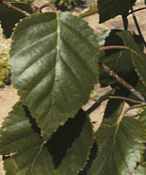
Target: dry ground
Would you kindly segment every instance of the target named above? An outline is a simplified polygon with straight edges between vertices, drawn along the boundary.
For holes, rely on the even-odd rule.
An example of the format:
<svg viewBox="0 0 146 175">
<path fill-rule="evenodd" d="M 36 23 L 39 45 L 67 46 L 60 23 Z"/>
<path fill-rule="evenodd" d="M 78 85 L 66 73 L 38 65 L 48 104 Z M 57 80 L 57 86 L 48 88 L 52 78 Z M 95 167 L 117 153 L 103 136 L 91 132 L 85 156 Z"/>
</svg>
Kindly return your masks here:
<svg viewBox="0 0 146 175">
<path fill-rule="evenodd" d="M 5 116 L 7 116 L 8 112 L 11 111 L 13 105 L 17 102 L 19 98 L 16 91 L 13 87 L 7 87 L 3 89 L 0 89 L 0 126 L 3 120 L 4 120 Z M 103 28 L 103 25 L 98 25 L 98 17 L 97 15 L 93 15 L 91 16 L 86 18 L 86 19 L 89 23 L 94 29 L 94 30 L 99 31 L 102 26 Z M 142 12 L 138 12 L 137 15 L 144 34 L 146 38 L 146 24 L 145 11 L 140 11 Z M 116 18 L 105 23 L 106 26 L 110 28 L 121 28 L 122 24 L 121 18 L 119 17 Z M 95 120 L 100 117 L 101 118 L 102 113 L 103 115 L 104 107 L 105 105 L 103 104 L 93 116 L 92 114 L 92 120 Z M 133 30 L 135 30 L 135 27 L 132 19 L 130 16 L 130 28 Z M 0 164 L 0 175 L 4 175 L 4 173 L 2 169 L 2 164 Z M 97 89 L 99 94 L 104 93 L 104 90 L 99 88 Z M 142 6 L 142 5 L 141 1 L 138 6 Z"/>
</svg>

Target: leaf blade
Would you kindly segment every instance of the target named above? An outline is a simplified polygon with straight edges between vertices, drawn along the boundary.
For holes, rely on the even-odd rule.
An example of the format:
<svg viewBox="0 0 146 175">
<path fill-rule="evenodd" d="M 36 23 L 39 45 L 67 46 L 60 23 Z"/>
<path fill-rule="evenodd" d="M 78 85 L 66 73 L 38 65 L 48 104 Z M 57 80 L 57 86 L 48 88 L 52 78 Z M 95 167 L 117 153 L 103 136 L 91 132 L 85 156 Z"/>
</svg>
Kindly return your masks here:
<svg viewBox="0 0 146 175">
<path fill-rule="evenodd" d="M 96 37 L 86 23 L 82 21 L 78 18 L 68 14 L 69 13 L 62 13 L 57 15 L 53 13 L 48 13 L 44 14 L 34 15 L 32 17 L 25 20 L 17 27 L 14 37 L 11 53 L 11 59 L 13 79 L 14 84 L 20 91 L 20 95 L 36 120 L 42 131 L 42 134 L 45 138 L 50 136 L 59 126 L 60 124 L 62 125 L 67 121 L 69 117 L 73 117 L 84 103 L 86 103 L 89 97 L 90 92 L 94 84 L 97 80 L 96 64 L 96 60 L 98 57 L 96 45 Z M 52 123 L 51 128 L 47 123 Z M 74 27 L 78 24 L 78 28 Z M 84 32 L 80 31 L 84 28 Z M 71 98 L 69 94 L 73 95 Z M 22 37 L 23 33 L 25 37 Z M 70 41 L 72 35 L 72 41 Z M 78 45 L 78 47 L 74 46 Z"/>
</svg>

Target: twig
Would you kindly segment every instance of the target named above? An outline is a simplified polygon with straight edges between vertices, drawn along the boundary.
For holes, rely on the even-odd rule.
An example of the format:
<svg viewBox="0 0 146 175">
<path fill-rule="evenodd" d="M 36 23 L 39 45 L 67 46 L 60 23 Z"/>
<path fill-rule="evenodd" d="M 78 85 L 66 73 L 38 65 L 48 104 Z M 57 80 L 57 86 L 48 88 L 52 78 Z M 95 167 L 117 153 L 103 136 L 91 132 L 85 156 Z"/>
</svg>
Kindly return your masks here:
<svg viewBox="0 0 146 175">
<path fill-rule="evenodd" d="M 130 111 L 131 110 L 138 109 L 139 108 L 146 107 L 146 103 L 141 103 L 143 104 L 139 104 L 129 107 L 126 111 L 126 113 Z"/>
<path fill-rule="evenodd" d="M 3 4 L 7 6 L 7 7 L 19 12 L 26 16 L 30 16 L 31 15 L 27 12 L 13 5 L 11 5 L 13 4 L 4 0 L 2 0 L 1 2 L 0 0 L 0 4 Z"/>
<path fill-rule="evenodd" d="M 114 91 L 115 90 L 112 90 L 106 93 L 106 94 L 102 96 L 85 112 L 88 114 L 90 114 L 100 106 L 102 102 L 108 99 L 110 95 L 113 95 Z"/>
<path fill-rule="evenodd" d="M 130 102 L 136 104 L 146 104 L 146 103 L 143 103 L 143 101 L 141 101 L 130 98 L 119 96 L 109 96 L 109 99 L 113 99 L 122 100 L 128 102 Z"/>
<path fill-rule="evenodd" d="M 131 10 L 134 22 L 136 26 L 138 32 L 146 48 L 146 42 L 143 35 L 139 25 L 138 21 L 134 12 L 132 8 Z"/>
<path fill-rule="evenodd" d="M 136 89 L 123 79 L 117 74 L 106 65 L 105 64 L 101 64 L 102 67 L 106 73 L 107 73 L 112 77 L 118 82 L 125 87 L 135 96 L 140 100 L 144 102 L 145 100 L 143 96 L 142 97 L 141 93 L 136 90 Z"/>
<path fill-rule="evenodd" d="M 133 11 L 131 11 L 127 14 L 130 15 L 134 13 L 138 12 L 142 10 L 146 10 L 146 7 L 140 7 L 142 8 L 134 9 L 133 8 Z"/>
</svg>

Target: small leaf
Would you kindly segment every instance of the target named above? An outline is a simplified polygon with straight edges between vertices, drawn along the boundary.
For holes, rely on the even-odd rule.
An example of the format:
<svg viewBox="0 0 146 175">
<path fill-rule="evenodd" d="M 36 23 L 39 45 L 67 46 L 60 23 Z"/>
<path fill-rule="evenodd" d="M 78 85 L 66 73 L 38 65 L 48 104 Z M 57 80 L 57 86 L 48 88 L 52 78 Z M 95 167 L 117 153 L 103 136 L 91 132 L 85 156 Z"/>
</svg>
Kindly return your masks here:
<svg viewBox="0 0 146 175">
<path fill-rule="evenodd" d="M 100 17 L 100 23 L 105 22 L 105 21 L 115 17 L 118 15 L 124 15 L 128 14 L 128 12 L 134 4 L 135 4 L 136 0 L 111 0 L 113 1 L 109 0 L 98 0 L 98 5 Z"/>
<path fill-rule="evenodd" d="M 49 137 L 59 126 L 64 124 L 67 120 L 75 115 L 82 105 L 86 103 L 88 99 L 93 86 L 97 81 L 97 76 L 98 72 L 96 64 L 98 58 L 96 36 L 86 23 L 79 18 L 71 15 L 68 13 L 47 13 L 41 14 L 33 15 L 20 23 L 17 28 L 14 35 L 11 53 L 11 57 L 13 80 L 16 87 L 20 90 L 20 94 L 25 104 L 29 109 L 42 131 L 42 135 L 45 137 Z"/>
<path fill-rule="evenodd" d="M 4 35 L 8 38 L 10 37 L 13 31 L 13 29 L 15 26 L 20 20 L 21 19 L 25 17 L 25 15 L 20 12 L 17 11 L 11 8 L 10 8 L 3 4 L 0 4 L 0 20 L 3 30 Z M 11 3 L 15 6 L 19 8 L 28 12 L 28 13 L 32 13 L 32 9 L 30 5 L 28 4 L 22 3 L 22 2 L 20 3 Z"/>
<path fill-rule="evenodd" d="M 98 155 L 94 162 L 90 171 L 89 175 L 125 175 L 134 174 L 135 170 L 135 169 L 140 162 L 141 162 L 142 154 L 144 151 L 144 144 L 146 137 L 146 128 L 141 121 L 131 118 L 125 117 L 121 122 L 119 125 L 115 124 L 112 120 L 105 121 L 97 132 L 97 133 Z"/>
<path fill-rule="evenodd" d="M 5 170 L 7 174 L 16 175 L 68 175 L 69 172 L 72 175 L 76 175 L 85 164 L 87 159 L 88 159 L 93 141 L 93 134 L 91 125 L 89 119 L 83 111 L 81 111 L 76 115 L 74 119 L 71 119 L 55 133 L 52 137 L 48 142 L 44 142 L 40 135 L 33 130 L 28 117 L 25 112 L 21 104 L 17 104 L 14 108 L 13 112 L 11 112 L 9 116 L 4 123 L 2 128 L 0 131 L 0 154 L 3 155 L 4 163 Z"/>
</svg>

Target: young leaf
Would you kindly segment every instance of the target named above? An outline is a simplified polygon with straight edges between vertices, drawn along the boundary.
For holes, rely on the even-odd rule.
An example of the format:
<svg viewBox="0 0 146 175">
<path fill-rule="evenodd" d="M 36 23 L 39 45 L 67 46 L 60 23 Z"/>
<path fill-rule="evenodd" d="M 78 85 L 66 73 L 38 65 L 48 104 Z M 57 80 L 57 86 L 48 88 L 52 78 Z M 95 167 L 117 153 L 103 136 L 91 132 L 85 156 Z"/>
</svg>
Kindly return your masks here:
<svg viewBox="0 0 146 175">
<path fill-rule="evenodd" d="M 98 6 L 100 17 L 100 23 L 105 22 L 105 21 L 115 17 L 118 15 L 126 15 L 133 5 L 135 4 L 136 0 L 98 0 Z"/>
<path fill-rule="evenodd" d="M 18 103 L 14 108 L 13 112 L 11 112 L 9 116 L 4 123 L 2 128 L 0 131 L 0 153 L 3 157 L 6 174 L 17 175 L 64 175 L 68 175 L 68 171 L 72 175 L 77 175 L 80 170 L 85 164 L 90 152 L 93 142 L 93 134 L 91 125 L 88 118 L 82 110 L 76 115 L 74 119 L 70 119 L 67 123 L 56 132 L 48 142 L 44 142 L 40 135 L 34 131 L 30 123 L 29 118 L 26 114 L 22 105 Z"/>
<path fill-rule="evenodd" d="M 68 13 L 46 13 L 42 14 L 32 15 L 31 17 L 26 19 L 19 24 L 14 34 L 11 53 L 12 75 L 14 84 L 20 91 L 19 93 L 25 103 L 31 112 L 33 117 L 35 117 L 38 124 L 42 131 L 42 135 L 45 137 L 49 137 L 59 126 L 64 124 L 68 119 L 74 116 L 83 104 L 87 102 L 90 92 L 97 80 L 97 73 L 98 71 L 96 66 L 98 58 L 96 36 L 86 23 L 79 18 L 71 15 Z"/>
<path fill-rule="evenodd" d="M 9 38 L 10 37 L 13 31 L 14 26 L 19 22 L 19 20 L 25 17 L 25 15 L 20 12 L 17 11 L 11 8 L 10 8 L 3 4 L 0 4 L 0 20 L 3 30 L 4 36 L 5 34 L 6 38 Z M 20 2 L 22 3 L 11 3 L 15 6 L 19 8 L 28 12 L 28 13 L 32 13 L 32 9 L 30 5 L 31 4 L 27 4 Z"/>
<path fill-rule="evenodd" d="M 138 164 L 141 160 L 143 151 L 144 151 L 144 143 L 146 139 L 146 128 L 141 121 L 131 118 L 126 117 L 120 122 L 119 126 L 114 123 L 110 121 L 105 121 L 101 127 L 97 132 L 98 154 L 96 159 L 93 164 L 91 169 L 89 175 L 125 175 L 134 174 L 136 168 Z"/>
</svg>

